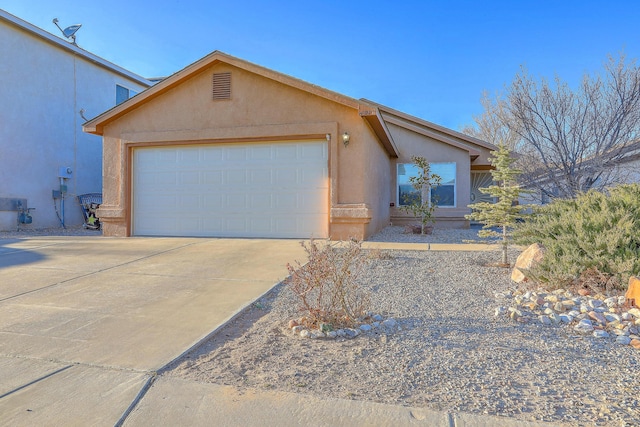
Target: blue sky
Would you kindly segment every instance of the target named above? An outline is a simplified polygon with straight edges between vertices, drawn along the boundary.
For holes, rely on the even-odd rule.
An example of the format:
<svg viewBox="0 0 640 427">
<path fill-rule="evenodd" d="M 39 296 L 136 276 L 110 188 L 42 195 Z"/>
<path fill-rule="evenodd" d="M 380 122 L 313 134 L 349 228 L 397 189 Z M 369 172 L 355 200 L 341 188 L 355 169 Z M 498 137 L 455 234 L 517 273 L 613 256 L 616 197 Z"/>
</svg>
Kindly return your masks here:
<svg viewBox="0 0 640 427">
<path fill-rule="evenodd" d="M 0 8 L 54 34 L 60 33 L 51 20 L 57 16 L 62 27 L 80 23 L 84 26 L 77 32 L 77 42 L 81 47 L 145 77 L 168 76 L 213 51 L 218 50 L 356 98 L 367 98 L 405 112 L 457 130 L 483 111 L 480 102 L 483 91 L 495 93 L 509 84 L 523 64 L 532 75 L 553 78 L 555 73 L 572 84 L 577 83 L 585 72 L 598 72 L 608 55 L 624 51 L 628 58 L 640 58 L 640 2 L 635 0 L 465 1 L 446 0 L 386 1 L 321 0 L 317 1 L 203 0 L 108 1 L 0 0 Z"/>
</svg>

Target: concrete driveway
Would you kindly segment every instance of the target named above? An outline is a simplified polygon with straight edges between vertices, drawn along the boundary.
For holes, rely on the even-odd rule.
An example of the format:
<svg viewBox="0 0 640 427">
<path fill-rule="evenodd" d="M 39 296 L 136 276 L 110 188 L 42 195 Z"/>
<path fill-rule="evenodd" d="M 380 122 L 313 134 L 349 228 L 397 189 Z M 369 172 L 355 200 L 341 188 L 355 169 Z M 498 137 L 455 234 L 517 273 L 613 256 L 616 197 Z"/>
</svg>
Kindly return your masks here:
<svg viewBox="0 0 640 427">
<path fill-rule="evenodd" d="M 286 276 L 286 263 L 305 258 L 297 240 L 202 239 L 188 238 L 39 237 L 18 240 L 0 239 L 0 412 L 3 425 L 115 425 L 154 373 L 203 339 Z"/>
</svg>

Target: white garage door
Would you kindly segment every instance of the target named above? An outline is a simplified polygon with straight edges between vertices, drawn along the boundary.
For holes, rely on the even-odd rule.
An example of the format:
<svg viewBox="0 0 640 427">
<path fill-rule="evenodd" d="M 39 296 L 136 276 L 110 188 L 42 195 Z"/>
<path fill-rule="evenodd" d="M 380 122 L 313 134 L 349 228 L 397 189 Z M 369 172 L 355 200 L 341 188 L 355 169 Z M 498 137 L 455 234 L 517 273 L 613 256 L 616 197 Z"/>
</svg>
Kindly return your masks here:
<svg viewBox="0 0 640 427">
<path fill-rule="evenodd" d="M 133 153 L 132 214 L 133 235 L 194 236 L 244 237 L 324 238 L 328 236 L 328 151 L 326 141 L 284 142 L 136 148 Z"/>
</svg>

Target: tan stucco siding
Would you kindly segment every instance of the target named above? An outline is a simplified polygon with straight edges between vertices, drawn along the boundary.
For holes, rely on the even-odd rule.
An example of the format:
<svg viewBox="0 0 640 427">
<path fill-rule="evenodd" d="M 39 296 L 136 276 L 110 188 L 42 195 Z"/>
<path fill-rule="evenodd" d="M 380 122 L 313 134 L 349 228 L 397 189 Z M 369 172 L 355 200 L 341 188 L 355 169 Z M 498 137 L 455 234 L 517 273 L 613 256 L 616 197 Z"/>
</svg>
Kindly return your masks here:
<svg viewBox="0 0 640 427">
<path fill-rule="evenodd" d="M 390 224 L 390 203 L 392 199 L 390 182 L 392 182 L 392 177 L 390 173 L 390 164 L 395 162 L 391 160 L 385 149 L 379 143 L 370 145 L 367 154 L 367 161 L 364 172 L 365 180 L 365 186 L 367 193 L 366 198 L 366 202 L 370 207 L 372 211 L 372 219 L 367 228 L 367 235 L 370 236 Z"/>
<path fill-rule="evenodd" d="M 334 103 L 311 94 L 225 64 L 217 64 L 198 73 L 178 86 L 168 90 L 158 97 L 147 102 L 140 107 L 117 120 L 118 130 L 121 134 L 148 131 L 195 130 L 226 127 L 245 127 L 274 124 L 331 122 L 348 112 L 357 117 L 357 113 L 347 107 Z M 214 73 L 231 72 L 231 100 L 212 100 L 212 77 Z"/>
<path fill-rule="evenodd" d="M 365 229 L 378 229 L 380 222 L 388 221 L 388 195 L 382 196 L 366 180 L 375 170 L 382 170 L 382 176 L 375 176 L 376 186 L 385 179 L 384 188 L 388 188 L 389 157 L 373 132 L 359 115 L 358 110 L 224 63 L 211 66 L 108 124 L 104 128 L 104 201 L 100 214 L 104 218 L 111 217 L 103 222 L 106 235 L 128 235 L 130 231 L 129 223 L 130 173 L 128 162 L 131 148 L 141 144 L 157 145 L 183 143 L 241 143 L 249 141 L 262 141 L 322 139 L 330 135 L 329 148 L 330 202 L 332 208 L 348 204 L 359 205 L 336 211 L 336 218 L 343 215 L 342 226 L 339 219 L 329 227 L 332 238 L 364 237 Z M 231 72 L 231 100 L 214 100 L 212 98 L 212 75 L 223 72 Z M 371 202 L 375 205 L 371 210 L 376 216 L 375 225 L 369 226 L 369 210 L 364 207 Z M 343 145 L 341 135 L 347 131 L 352 138 L 347 148 Z M 386 199 L 387 210 L 382 209 L 382 198 Z M 368 175 L 362 172 L 369 169 L 373 172 Z"/>
<path fill-rule="evenodd" d="M 470 192 L 470 159 L 469 152 L 463 149 L 439 142 L 427 137 L 395 125 L 390 124 L 389 129 L 398 147 L 399 157 L 390 165 L 391 183 L 391 202 L 395 203 L 396 207 L 391 209 L 391 217 L 394 222 L 404 222 L 412 216 L 397 208 L 397 164 L 402 163 L 412 163 L 411 156 L 423 156 L 431 163 L 456 163 L 456 207 L 438 208 L 435 213 L 436 217 L 436 226 L 450 223 L 456 226 L 464 225 L 464 215 L 470 212 L 468 208 Z"/>
</svg>

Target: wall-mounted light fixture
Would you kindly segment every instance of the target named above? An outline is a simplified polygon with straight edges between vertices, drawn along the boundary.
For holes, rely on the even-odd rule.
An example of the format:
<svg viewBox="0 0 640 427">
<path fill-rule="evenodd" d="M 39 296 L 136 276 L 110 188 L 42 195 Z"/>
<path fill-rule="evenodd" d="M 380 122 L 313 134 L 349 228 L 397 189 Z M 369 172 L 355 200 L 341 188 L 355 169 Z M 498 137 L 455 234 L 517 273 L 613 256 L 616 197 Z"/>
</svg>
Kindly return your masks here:
<svg viewBox="0 0 640 427">
<path fill-rule="evenodd" d="M 349 144 L 350 140 L 350 135 L 346 132 L 344 132 L 342 136 L 342 140 L 345 147 Z"/>
</svg>

